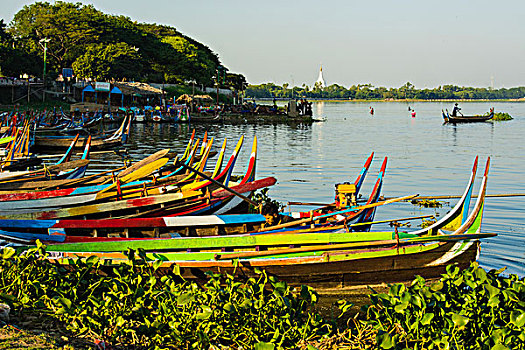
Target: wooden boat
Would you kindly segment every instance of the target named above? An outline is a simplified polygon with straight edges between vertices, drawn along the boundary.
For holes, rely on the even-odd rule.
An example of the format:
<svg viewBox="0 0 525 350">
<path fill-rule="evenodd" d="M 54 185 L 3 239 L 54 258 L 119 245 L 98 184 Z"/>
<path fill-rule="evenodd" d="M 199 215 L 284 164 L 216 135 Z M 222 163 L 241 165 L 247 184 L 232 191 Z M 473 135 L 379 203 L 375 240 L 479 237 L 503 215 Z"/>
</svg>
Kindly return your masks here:
<svg viewBox="0 0 525 350">
<path fill-rule="evenodd" d="M 486 167 L 476 204 L 468 216 L 455 221 L 454 229 L 449 233 L 440 228 L 436 234 L 430 234 L 434 229 L 426 230 L 426 234 L 393 231 L 377 232 L 345 232 L 329 231 L 300 233 L 292 232 L 247 234 L 235 236 L 139 240 L 83 243 L 50 244 L 47 248 L 49 258 L 63 264 L 68 264 L 71 258 L 96 256 L 104 260 L 104 264 L 109 266 L 125 262 L 127 249 L 144 249 L 148 260 L 161 260 L 158 274 L 175 271 L 187 280 L 205 279 L 206 272 L 226 273 L 243 278 L 257 277 L 257 270 L 265 270 L 270 275 L 293 284 L 306 284 L 316 288 L 341 287 L 374 283 L 395 282 L 410 280 L 419 275 L 427 278 L 440 276 L 448 264 L 457 263 L 462 269 L 475 260 L 479 251 L 479 239 L 495 236 L 494 234 L 480 232 L 486 191 L 489 160 Z M 460 208 L 455 207 L 454 219 L 458 219 L 468 206 L 462 196 Z M 465 193 L 471 193 L 470 183 Z M 451 224 L 449 216 L 445 221 Z"/>
<path fill-rule="evenodd" d="M 488 114 L 487 115 L 465 116 L 455 116 L 449 115 L 448 109 L 447 111 L 446 109 L 446 114 L 442 109 L 442 115 L 444 119 L 444 123 L 456 124 L 457 123 L 483 122 L 487 121 L 493 118 L 494 116 L 494 108 L 491 108 Z"/>
<path fill-rule="evenodd" d="M 5 197 L 9 200 L 4 203 L 0 202 L 0 207 L 5 206 L 0 212 L 0 217 L 5 219 L 14 218 L 36 219 L 84 216 L 95 218 L 105 217 L 126 216 L 142 217 L 148 216 L 183 215 L 202 215 L 206 213 L 215 214 L 223 213 L 234 208 L 234 197 L 231 193 L 214 189 L 211 182 L 207 180 L 200 182 L 198 178 L 194 185 L 187 185 L 178 187 L 172 186 L 178 191 L 170 191 L 169 186 L 159 187 L 159 192 L 154 195 L 143 198 L 133 198 L 129 199 L 119 186 L 119 182 L 110 185 L 94 193 L 90 188 L 90 194 L 79 195 L 81 191 L 77 191 L 77 196 L 72 196 L 70 192 L 63 197 L 50 197 L 46 193 L 44 198 L 16 200 L 20 198 L 27 198 L 27 195 Z M 224 170 L 213 181 L 223 183 L 236 191 L 241 191 L 248 194 L 258 189 L 271 186 L 277 181 L 273 178 L 268 178 L 254 181 L 256 154 L 256 140 L 254 146 L 246 174 L 239 184 L 229 182 L 242 142 L 242 137 Z M 146 172 L 147 167 L 134 165 L 130 169 L 136 166 L 136 171 L 146 171 L 143 176 L 165 164 L 169 158 L 161 158 L 148 165 L 151 169 Z M 116 189 L 120 191 L 115 201 L 97 203 L 101 198 L 115 197 L 115 193 L 104 197 L 103 194 Z M 132 191 L 136 195 L 142 196 L 151 194 L 145 188 Z M 137 180 L 131 175 L 134 173 L 128 173 L 129 180 Z M 122 180 L 126 180 L 125 176 Z"/>
<path fill-rule="evenodd" d="M 131 117 L 126 117 L 119 128 L 111 135 L 98 135 L 91 138 L 91 148 L 94 150 L 99 150 L 113 148 L 121 145 L 125 143 L 130 132 Z M 42 136 L 36 135 L 34 138 L 34 142 L 33 146 L 38 149 L 61 149 L 68 148 L 73 139 L 71 136 Z M 77 143 L 75 147 L 80 148 L 85 147 L 88 137 L 86 136 L 80 139 L 81 142 Z"/>
<path fill-rule="evenodd" d="M 50 220 L 1 220 L 4 230 L 0 230 L 0 237 L 10 241 L 26 243 L 39 239 L 44 242 L 92 242 L 129 241 L 157 237 L 174 238 L 183 236 L 207 236 L 230 232 L 245 232 L 259 227 L 265 220 L 264 216 L 259 214 L 232 214 L 228 215 L 192 216 L 120 219 L 84 220 L 80 219 Z M 30 232 L 12 232 L 17 229 L 28 230 L 29 227 L 34 230 Z M 181 231 L 177 234 L 174 230 Z"/>
<path fill-rule="evenodd" d="M 78 238 L 79 232 L 78 228 L 82 228 L 79 233 L 101 237 L 109 235 L 123 237 L 133 237 L 150 236 L 154 232 L 157 237 L 163 234 L 165 225 L 155 226 L 155 222 L 164 223 L 163 218 L 140 218 L 89 220 L 84 219 L 70 220 L 53 220 L 49 221 L 35 220 L 0 220 L 0 228 L 4 229 L 4 238 L 12 236 L 13 239 L 28 239 L 32 237 L 47 241 L 52 241 L 64 239 L 60 235 L 54 234 L 46 236 L 47 232 L 40 230 L 43 228 L 56 230 L 58 228 L 68 229 L 62 233 Z M 65 204 L 67 200 L 76 201 L 73 203 L 88 203 L 97 199 L 102 193 L 78 195 L 71 196 L 69 190 L 58 190 L 45 192 L 24 194 L 0 195 L 0 207 L 16 208 L 18 214 L 22 211 L 27 202 L 26 208 L 39 208 L 45 203 L 56 206 Z M 204 212 L 212 212 L 219 214 L 227 212 L 232 206 L 237 206 L 233 202 L 236 198 L 225 190 L 212 192 L 211 196 L 198 203 L 196 198 L 192 200 L 193 205 L 179 204 L 180 210 L 170 215 L 200 215 Z M 256 152 L 256 140 L 255 138 L 246 174 L 238 187 L 234 187 L 247 195 L 254 184 L 261 181 L 253 181 L 255 174 Z M 353 227 L 352 224 L 364 220 L 372 220 L 376 208 L 367 208 L 346 213 L 340 217 L 346 227 Z M 248 232 L 257 228 L 253 225 L 227 229 L 203 230 L 190 227 L 189 220 L 187 226 L 183 231 L 187 234 L 202 235 L 222 233 L 228 234 Z M 376 202 L 379 195 L 386 164 L 385 158 L 376 184 L 367 204 Z M 360 184 L 364 181 L 364 176 L 370 165 L 373 153 L 367 161 L 356 181 Z M 33 237 L 28 231 L 23 234 L 9 233 L 8 231 L 14 228 L 22 228 L 27 231 L 32 229 Z M 367 230 L 369 226 L 361 225 L 355 230 Z M 1 202 L 1 198 L 8 199 L 26 199 Z M 61 191 L 66 193 L 67 198 L 60 198 Z M 134 229 L 130 236 L 129 228 L 139 228 L 140 230 Z M 267 185 L 273 184 L 276 180 L 272 179 Z M 166 209 L 158 209 L 155 214 L 161 212 Z M 137 222 L 145 223 L 141 227 Z M 89 236 L 83 239 L 88 240 Z"/>
<path fill-rule="evenodd" d="M 220 112 L 216 112 L 212 114 L 206 113 L 194 113 L 190 114 L 188 121 L 188 122 L 193 123 L 211 123 L 218 122 L 222 121 L 222 118 Z M 182 119 L 180 122 L 184 122 Z"/>
</svg>

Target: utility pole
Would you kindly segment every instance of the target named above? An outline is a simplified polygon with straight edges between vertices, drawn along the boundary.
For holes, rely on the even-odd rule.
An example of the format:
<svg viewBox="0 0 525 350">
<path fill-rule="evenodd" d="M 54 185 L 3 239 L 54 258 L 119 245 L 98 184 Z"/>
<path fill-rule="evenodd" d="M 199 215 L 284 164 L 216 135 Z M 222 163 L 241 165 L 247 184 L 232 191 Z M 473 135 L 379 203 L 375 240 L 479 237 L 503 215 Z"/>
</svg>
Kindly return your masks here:
<svg viewBox="0 0 525 350">
<path fill-rule="evenodd" d="M 44 44 L 43 49 L 44 47 L 44 58 L 43 77 L 43 97 L 43 102 L 45 102 L 45 98 L 46 80 L 46 71 L 47 51 L 47 43 L 52 39 L 46 38 L 44 38 L 39 41 L 39 42 Z"/>
<path fill-rule="evenodd" d="M 219 78 L 220 66 L 217 67 L 216 82 L 217 91 L 216 94 L 217 94 L 216 98 L 217 102 L 216 103 L 218 109 L 219 103 Z"/>
</svg>

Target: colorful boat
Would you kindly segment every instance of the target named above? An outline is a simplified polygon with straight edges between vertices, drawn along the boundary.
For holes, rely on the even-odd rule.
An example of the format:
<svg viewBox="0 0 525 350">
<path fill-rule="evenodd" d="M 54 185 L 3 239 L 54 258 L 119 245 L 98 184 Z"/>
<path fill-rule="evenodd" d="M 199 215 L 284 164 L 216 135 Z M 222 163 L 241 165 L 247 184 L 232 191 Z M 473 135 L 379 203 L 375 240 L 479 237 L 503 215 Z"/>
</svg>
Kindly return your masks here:
<svg viewBox="0 0 525 350">
<path fill-rule="evenodd" d="M 111 135 L 97 135 L 92 137 L 91 142 L 91 149 L 97 150 L 113 148 L 121 145 L 125 143 L 130 133 L 131 117 L 126 117 L 119 128 Z M 42 136 L 36 135 L 34 138 L 34 142 L 33 146 L 38 149 L 63 149 L 68 148 L 74 137 L 68 136 L 59 136 L 55 135 L 51 136 Z M 74 146 L 79 148 L 84 147 L 87 142 L 88 137 L 86 136 L 81 138 L 80 142 L 79 142 Z"/>
<path fill-rule="evenodd" d="M 306 226 L 302 230 L 259 233 L 255 232 L 242 235 L 162 239 L 149 239 L 50 244 L 47 248 L 49 258 L 63 264 L 68 264 L 71 258 L 97 256 L 109 267 L 126 261 L 128 249 L 143 249 L 147 260 L 161 260 L 158 274 L 174 272 L 188 280 L 205 278 L 206 272 L 227 273 L 243 278 L 256 277 L 258 270 L 264 269 L 268 274 L 293 284 L 306 284 L 318 288 L 335 287 L 411 280 L 416 275 L 435 277 L 444 272 L 447 264 L 456 263 L 461 267 L 466 267 L 478 256 L 480 239 L 495 236 L 489 233 L 481 233 L 481 226 L 489 166 L 488 160 L 476 203 L 468 215 L 463 215 L 468 211 L 472 188 L 473 176 L 458 204 L 451 210 L 452 214 L 446 216 L 433 226 L 414 232 L 401 232 L 396 229 L 391 231 L 351 232 L 343 228 L 318 227 L 315 231 Z M 477 166 L 475 162 L 472 175 L 474 175 Z"/>
</svg>

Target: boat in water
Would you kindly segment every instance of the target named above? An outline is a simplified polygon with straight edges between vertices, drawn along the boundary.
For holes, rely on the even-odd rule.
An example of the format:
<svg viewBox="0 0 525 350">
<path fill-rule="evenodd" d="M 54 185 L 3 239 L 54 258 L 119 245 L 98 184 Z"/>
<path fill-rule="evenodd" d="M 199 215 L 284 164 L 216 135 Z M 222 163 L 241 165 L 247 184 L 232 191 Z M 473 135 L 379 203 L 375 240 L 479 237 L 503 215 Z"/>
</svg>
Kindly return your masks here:
<svg viewBox="0 0 525 350">
<path fill-rule="evenodd" d="M 445 125 L 447 123 L 453 124 L 460 123 L 483 122 L 490 120 L 494 117 L 494 108 L 491 108 L 488 114 L 482 115 L 466 116 L 460 115 L 462 116 L 448 114 L 450 113 L 446 109 L 446 112 L 442 110 L 442 114 L 444 121 Z"/>
</svg>

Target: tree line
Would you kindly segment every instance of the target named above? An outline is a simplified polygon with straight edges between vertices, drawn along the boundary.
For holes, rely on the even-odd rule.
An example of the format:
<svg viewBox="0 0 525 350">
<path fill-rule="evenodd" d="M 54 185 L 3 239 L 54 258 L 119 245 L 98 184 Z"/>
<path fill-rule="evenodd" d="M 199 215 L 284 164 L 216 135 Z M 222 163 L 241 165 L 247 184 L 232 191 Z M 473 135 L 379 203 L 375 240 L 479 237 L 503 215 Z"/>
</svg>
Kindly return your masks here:
<svg viewBox="0 0 525 350">
<path fill-rule="evenodd" d="M 370 84 L 366 84 L 354 85 L 348 88 L 335 84 L 322 88 L 315 86 L 312 89 L 308 86 L 304 84 L 300 87 L 295 86 L 293 87 L 286 83 L 281 86 L 271 83 L 256 85 L 248 85 L 245 93 L 247 98 L 306 98 L 321 99 L 390 100 L 418 99 L 425 100 L 454 99 L 476 100 L 477 99 L 519 99 L 525 97 L 525 87 L 505 88 L 498 89 L 467 87 L 461 87 L 453 85 L 445 85 L 430 89 L 416 89 L 414 85 L 409 82 L 398 88 L 375 87 Z"/>
<path fill-rule="evenodd" d="M 100 81 L 118 80 L 141 81 L 177 84 L 191 82 L 208 86 L 218 83 L 222 87 L 231 87 L 240 90 L 247 84 L 244 75 L 231 73 L 221 63 L 217 54 L 203 44 L 181 33 L 172 27 L 163 25 L 138 23 L 125 16 L 107 15 L 90 5 L 58 1 L 54 3 L 40 2 L 25 6 L 16 14 L 11 22 L 7 24 L 0 20 L 0 73 L 5 76 L 19 77 L 22 73 L 37 77 L 43 77 L 44 50 L 46 46 L 46 69 L 50 79 L 56 78 L 63 68 L 72 68 L 75 76 L 81 78 L 89 78 Z"/>
</svg>

